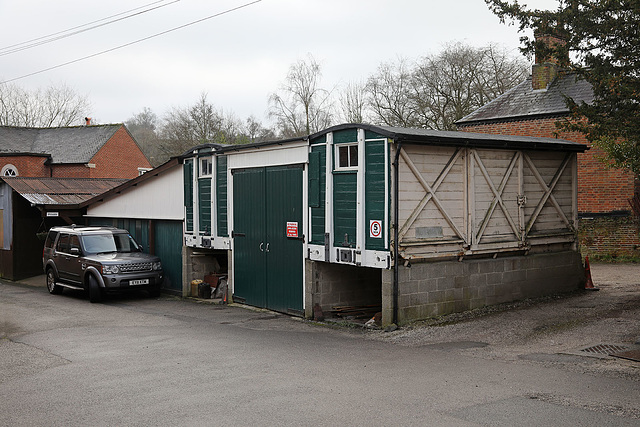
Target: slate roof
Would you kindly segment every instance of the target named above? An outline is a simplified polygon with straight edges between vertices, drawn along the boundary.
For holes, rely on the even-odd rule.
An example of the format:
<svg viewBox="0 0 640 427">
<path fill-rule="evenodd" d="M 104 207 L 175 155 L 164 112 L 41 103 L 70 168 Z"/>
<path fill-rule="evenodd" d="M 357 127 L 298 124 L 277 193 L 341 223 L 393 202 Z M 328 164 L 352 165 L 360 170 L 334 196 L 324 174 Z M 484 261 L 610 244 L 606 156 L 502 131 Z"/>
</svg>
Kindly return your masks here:
<svg viewBox="0 0 640 427">
<path fill-rule="evenodd" d="M 83 126 L 51 128 L 28 128 L 0 126 L 0 154 L 27 154 L 50 155 L 52 163 L 63 164 L 87 164 L 123 124 L 113 124 L 109 125 Z"/>
<path fill-rule="evenodd" d="M 69 178 L 43 178 L 21 177 L 4 177 L 3 180 L 24 198 L 35 205 L 59 206 L 76 206 L 117 186 L 128 180 L 122 179 Z"/>
<path fill-rule="evenodd" d="M 591 85 L 584 80 L 578 80 L 575 74 L 570 73 L 558 76 L 546 90 L 533 90 L 530 77 L 515 87 L 456 122 L 457 125 L 475 124 L 479 122 L 488 122 L 512 119 L 530 118 L 552 115 L 563 115 L 569 112 L 565 102 L 565 96 L 571 97 L 578 103 L 583 101 L 588 104 L 593 101 L 593 93 Z"/>
</svg>

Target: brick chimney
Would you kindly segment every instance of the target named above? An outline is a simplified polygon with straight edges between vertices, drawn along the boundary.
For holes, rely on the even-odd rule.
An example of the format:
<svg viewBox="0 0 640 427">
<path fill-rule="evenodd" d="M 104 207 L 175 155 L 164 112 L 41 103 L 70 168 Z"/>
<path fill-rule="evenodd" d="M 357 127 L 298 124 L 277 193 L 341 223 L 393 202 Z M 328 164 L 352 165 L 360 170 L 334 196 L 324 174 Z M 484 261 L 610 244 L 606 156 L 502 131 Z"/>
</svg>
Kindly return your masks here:
<svg viewBox="0 0 640 427">
<path fill-rule="evenodd" d="M 533 90 L 546 90 L 558 75 L 562 65 L 568 63 L 568 58 L 559 58 L 553 53 L 545 52 L 544 49 L 536 49 L 535 58 L 535 63 L 532 68 L 532 86 Z M 559 45 L 563 47 L 566 43 L 566 38 L 560 35 L 560 31 L 548 30 L 546 31 L 536 31 L 534 34 L 536 45 L 543 44 L 547 49 L 552 49 Z"/>
</svg>

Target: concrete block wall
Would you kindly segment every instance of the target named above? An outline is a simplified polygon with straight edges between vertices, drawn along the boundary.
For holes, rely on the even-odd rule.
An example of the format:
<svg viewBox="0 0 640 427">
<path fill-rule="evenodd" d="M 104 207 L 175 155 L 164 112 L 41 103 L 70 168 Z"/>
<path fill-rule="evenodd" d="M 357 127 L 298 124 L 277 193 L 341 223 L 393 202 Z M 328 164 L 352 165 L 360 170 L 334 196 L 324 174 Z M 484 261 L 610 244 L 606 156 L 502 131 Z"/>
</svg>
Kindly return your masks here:
<svg viewBox="0 0 640 427">
<path fill-rule="evenodd" d="M 348 305 L 352 306 L 381 304 L 381 269 L 358 267 L 354 266 L 313 261 L 307 259 L 305 265 L 306 269 L 305 280 L 305 317 L 313 317 L 312 308 L 317 302 L 326 314 L 335 306 Z"/>
<path fill-rule="evenodd" d="M 578 289 L 584 282 L 584 271 L 579 253 L 572 251 L 567 252 L 536 254 L 491 259 L 470 259 L 414 264 L 409 267 L 401 266 L 399 272 L 398 305 L 398 321 L 400 325 L 413 321 L 482 307 L 502 303 Z M 391 324 L 393 319 L 393 270 L 384 270 L 382 276 L 383 324 Z"/>
</svg>

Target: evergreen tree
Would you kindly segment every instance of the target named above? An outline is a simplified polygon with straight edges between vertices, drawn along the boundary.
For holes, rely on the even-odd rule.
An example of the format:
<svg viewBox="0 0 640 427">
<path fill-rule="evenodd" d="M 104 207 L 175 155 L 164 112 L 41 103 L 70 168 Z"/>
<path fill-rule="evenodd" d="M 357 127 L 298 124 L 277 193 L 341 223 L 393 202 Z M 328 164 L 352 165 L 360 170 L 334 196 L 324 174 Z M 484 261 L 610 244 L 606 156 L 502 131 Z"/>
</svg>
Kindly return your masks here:
<svg viewBox="0 0 640 427">
<path fill-rule="evenodd" d="M 545 46 L 527 37 L 521 37 L 523 53 L 530 55 L 534 52 L 548 57 L 551 53 L 557 58 L 565 58 L 565 63 L 558 64 L 566 67 L 591 84 L 595 99 L 592 104 L 578 103 L 569 98 L 567 104 L 572 114 L 572 120 L 561 125 L 564 129 L 580 131 L 585 134 L 588 140 L 604 150 L 614 166 L 627 169 L 639 176 L 640 172 L 640 0 L 559 0 L 558 9 L 550 11 L 528 9 L 515 1 L 485 0 L 491 11 L 503 21 L 518 22 L 520 30 L 530 29 L 546 33 L 554 31 L 566 40 L 566 45 Z"/>
</svg>

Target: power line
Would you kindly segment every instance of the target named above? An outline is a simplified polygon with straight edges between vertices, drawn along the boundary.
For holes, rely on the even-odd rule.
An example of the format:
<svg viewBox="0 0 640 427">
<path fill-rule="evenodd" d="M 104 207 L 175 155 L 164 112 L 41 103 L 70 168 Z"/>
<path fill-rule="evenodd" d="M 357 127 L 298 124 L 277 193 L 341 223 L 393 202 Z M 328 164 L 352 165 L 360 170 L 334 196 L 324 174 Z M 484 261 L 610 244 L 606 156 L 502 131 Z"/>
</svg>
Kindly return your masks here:
<svg viewBox="0 0 640 427">
<path fill-rule="evenodd" d="M 4 84 L 42 73 L 88 59 L 126 47 L 172 32 L 182 29 L 186 27 L 200 23 L 204 21 L 224 15 L 255 4 L 260 2 L 263 0 L 256 0 L 251 2 L 208 16 L 168 30 L 121 45 L 83 57 L 54 66 L 34 72 L 10 79 L 0 82 L 0 84 Z"/>
<path fill-rule="evenodd" d="M 170 3 L 158 6 L 117 19 L 104 23 L 70 33 L 68 32 L 75 30 L 113 18 L 142 9 L 149 6 L 166 1 L 167 0 L 160 0 L 136 8 L 87 23 L 54 33 L 12 45 L 0 48 L 0 56 L 6 55 L 31 48 L 37 46 L 48 43 L 97 28 L 135 16 L 178 2 L 179 0 L 175 0 Z"/>
</svg>

